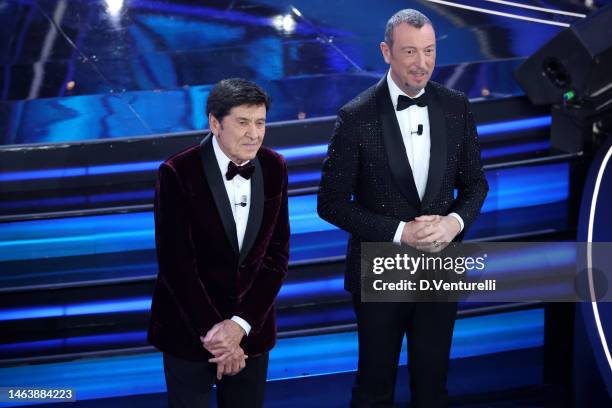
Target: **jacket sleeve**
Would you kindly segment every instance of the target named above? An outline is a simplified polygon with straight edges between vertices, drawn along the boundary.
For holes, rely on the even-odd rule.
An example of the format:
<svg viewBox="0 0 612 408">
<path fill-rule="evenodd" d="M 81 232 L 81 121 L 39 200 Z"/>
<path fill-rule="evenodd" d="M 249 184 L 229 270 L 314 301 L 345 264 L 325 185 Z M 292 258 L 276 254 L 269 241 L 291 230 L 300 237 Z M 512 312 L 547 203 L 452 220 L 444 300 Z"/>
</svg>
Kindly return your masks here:
<svg viewBox="0 0 612 408">
<path fill-rule="evenodd" d="M 401 220 L 371 212 L 352 199 L 355 191 L 359 175 L 359 141 L 354 135 L 354 130 L 345 111 L 339 110 L 333 135 L 328 148 L 328 153 L 323 166 L 317 204 L 317 210 L 320 217 L 364 241 L 379 242 L 391 242 Z"/>
<path fill-rule="evenodd" d="M 464 222 L 464 228 L 460 236 L 463 236 L 465 232 L 474 221 L 479 214 L 487 194 L 489 187 L 483 169 L 481 158 L 480 146 L 475 122 L 466 97 L 464 103 L 465 115 L 466 119 L 465 124 L 464 135 L 455 185 L 458 191 L 458 195 L 449 212 L 454 212 L 460 215 Z"/>
<path fill-rule="evenodd" d="M 154 207 L 156 248 L 159 268 L 158 279 L 158 285 L 164 285 L 180 311 L 178 318 L 182 319 L 187 327 L 199 335 L 203 335 L 215 324 L 223 320 L 219 313 L 211 302 L 206 289 L 199 277 L 190 223 L 185 199 L 186 195 L 181 186 L 180 179 L 175 170 L 165 163 L 160 166 L 156 188 Z"/>
<path fill-rule="evenodd" d="M 283 159 L 281 173 L 281 197 L 279 211 L 268 247 L 263 256 L 262 265 L 254 282 L 242 299 L 235 314 L 247 321 L 251 326 L 251 330 L 255 333 L 259 332 L 275 302 L 277 296 L 288 270 L 290 230 L 288 206 L 288 194 L 287 190 L 288 178 L 286 164 Z"/>
</svg>

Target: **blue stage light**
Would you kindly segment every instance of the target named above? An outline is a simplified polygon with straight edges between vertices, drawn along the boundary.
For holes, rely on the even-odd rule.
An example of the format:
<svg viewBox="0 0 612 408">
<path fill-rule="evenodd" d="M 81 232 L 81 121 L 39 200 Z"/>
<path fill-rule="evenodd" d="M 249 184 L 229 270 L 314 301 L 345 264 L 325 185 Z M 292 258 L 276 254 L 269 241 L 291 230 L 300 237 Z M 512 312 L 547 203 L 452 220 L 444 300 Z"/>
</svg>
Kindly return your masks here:
<svg viewBox="0 0 612 408">
<path fill-rule="evenodd" d="M 551 116 L 543 116 L 517 120 L 478 125 L 477 127 L 479 137 L 495 134 L 508 133 L 551 126 L 552 120 Z"/>
<path fill-rule="evenodd" d="M 85 315 L 96 314 L 119 313 L 140 312 L 150 310 L 151 300 L 149 297 L 124 299 L 76 304 L 71 304 L 55 306 L 30 307 L 22 308 L 12 308 L 0 310 L 0 321 L 7 321 L 27 319 Z"/>
<path fill-rule="evenodd" d="M 70 387 L 76 389 L 78 400 L 86 400 L 165 392 L 165 386 L 161 353 L 154 353 L 81 359 L 55 363 L 15 366 L 0 368 L 0 383 L 18 387 L 36 385 L 40 387 Z M 455 326 L 451 355 L 452 359 L 486 355 L 501 352 L 541 347 L 544 339 L 544 309 L 534 309 L 499 314 L 459 319 Z M 357 334 L 353 332 L 340 333 L 280 339 L 270 354 L 268 381 L 288 379 L 355 371 L 357 364 Z M 399 360 L 404 364 L 407 359 L 405 343 Z M 14 406 L 0 402 L 0 406 Z M 141 336 L 138 332 L 127 335 Z"/>
<path fill-rule="evenodd" d="M 0 173 L 0 182 L 7 182 L 42 179 L 74 177 L 89 175 L 98 175 L 128 173 L 157 170 L 162 161 L 152 161 L 150 162 L 128 163 L 59 169 L 38 170 Z M 532 118 L 481 125 L 477 126 L 480 137 L 495 134 L 514 132 L 550 126 L 551 116 Z M 275 149 L 289 160 L 298 160 L 326 156 L 328 144 L 314 145 Z M 528 152 L 547 148 L 543 141 L 532 145 L 526 144 L 521 147 L 520 145 L 493 150 L 490 157 L 498 157 L 505 154 L 514 154 L 518 152 Z M 483 152 L 483 157 L 487 156 Z"/>
</svg>

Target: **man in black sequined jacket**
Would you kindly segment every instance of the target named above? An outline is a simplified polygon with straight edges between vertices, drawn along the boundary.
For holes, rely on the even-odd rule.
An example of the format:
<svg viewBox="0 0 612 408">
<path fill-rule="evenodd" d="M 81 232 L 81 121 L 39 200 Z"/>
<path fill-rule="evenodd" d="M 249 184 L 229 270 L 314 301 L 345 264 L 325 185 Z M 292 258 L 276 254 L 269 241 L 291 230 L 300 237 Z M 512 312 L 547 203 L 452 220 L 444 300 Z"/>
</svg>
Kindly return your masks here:
<svg viewBox="0 0 612 408">
<path fill-rule="evenodd" d="M 450 242 L 460 240 L 479 214 L 488 190 L 482 166 L 477 132 L 466 95 L 429 80 L 435 64 L 435 34 L 431 21 L 417 10 L 402 10 L 388 20 L 381 52 L 391 69 L 377 84 L 366 90 L 340 109 L 324 165 L 318 199 L 318 213 L 324 219 L 350 233 L 346 260 L 345 287 L 352 295 L 358 325 L 359 347 L 359 364 L 351 402 L 351 407 L 392 406 L 398 360 L 404 335 L 408 340 L 410 383 L 413 407 L 445 407 L 448 403 L 446 385 L 450 348 L 457 307 L 457 303 L 362 303 L 360 297 L 360 248 L 362 242 L 396 242 L 429 252 L 439 252 Z"/>
</svg>

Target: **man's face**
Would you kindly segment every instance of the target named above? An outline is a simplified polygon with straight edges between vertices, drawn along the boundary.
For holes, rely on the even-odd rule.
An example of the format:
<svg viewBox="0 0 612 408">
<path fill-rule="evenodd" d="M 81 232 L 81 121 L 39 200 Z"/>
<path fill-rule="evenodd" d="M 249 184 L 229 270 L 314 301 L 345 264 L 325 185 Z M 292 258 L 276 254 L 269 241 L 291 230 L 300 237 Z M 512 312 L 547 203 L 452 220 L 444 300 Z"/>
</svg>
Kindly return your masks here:
<svg viewBox="0 0 612 408">
<path fill-rule="evenodd" d="M 434 29 L 429 23 L 420 28 L 413 27 L 405 23 L 402 23 L 393 29 L 393 43 L 391 49 L 386 42 L 381 42 L 381 50 L 386 63 L 391 65 L 391 76 L 395 83 L 408 95 L 414 96 L 424 88 L 431 77 L 435 65 L 436 49 Z"/>
<path fill-rule="evenodd" d="M 265 105 L 239 105 L 231 109 L 228 115 L 223 118 L 221 122 L 216 119 L 211 113 L 209 116 L 209 121 L 212 133 L 216 136 L 222 151 L 235 163 L 239 165 L 247 161 L 254 159 L 263 142 L 265 132 L 266 114 L 266 109 Z"/>
</svg>

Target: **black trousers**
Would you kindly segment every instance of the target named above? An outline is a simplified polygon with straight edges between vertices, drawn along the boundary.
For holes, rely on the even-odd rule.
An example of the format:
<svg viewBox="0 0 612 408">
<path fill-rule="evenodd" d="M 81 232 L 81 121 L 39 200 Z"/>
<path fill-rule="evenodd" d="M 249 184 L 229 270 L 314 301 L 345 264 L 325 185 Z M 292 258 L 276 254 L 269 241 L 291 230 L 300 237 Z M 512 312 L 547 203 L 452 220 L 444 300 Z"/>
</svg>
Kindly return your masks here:
<svg viewBox="0 0 612 408">
<path fill-rule="evenodd" d="M 408 361 L 411 395 L 411 406 L 415 408 L 440 408 L 448 406 L 448 394 L 446 386 L 451 343 L 458 303 L 361 303 L 358 296 L 353 296 L 353 303 L 357 318 L 358 328 L 359 352 L 358 370 L 352 394 L 351 407 L 394 407 L 394 395 L 398 363 L 403 337 L 407 335 L 408 353 Z"/>
<path fill-rule="evenodd" d="M 209 408 L 213 384 L 217 382 L 217 394 L 218 408 L 262 408 L 264 399 L 264 390 L 266 381 L 269 355 L 266 353 L 257 357 L 249 357 L 246 361 L 246 367 L 239 373 L 234 376 L 223 376 L 220 382 L 216 380 L 216 364 L 211 364 L 206 361 L 197 362 L 180 359 L 164 353 L 163 358 L 169 405 L 173 408 Z"/>
</svg>

